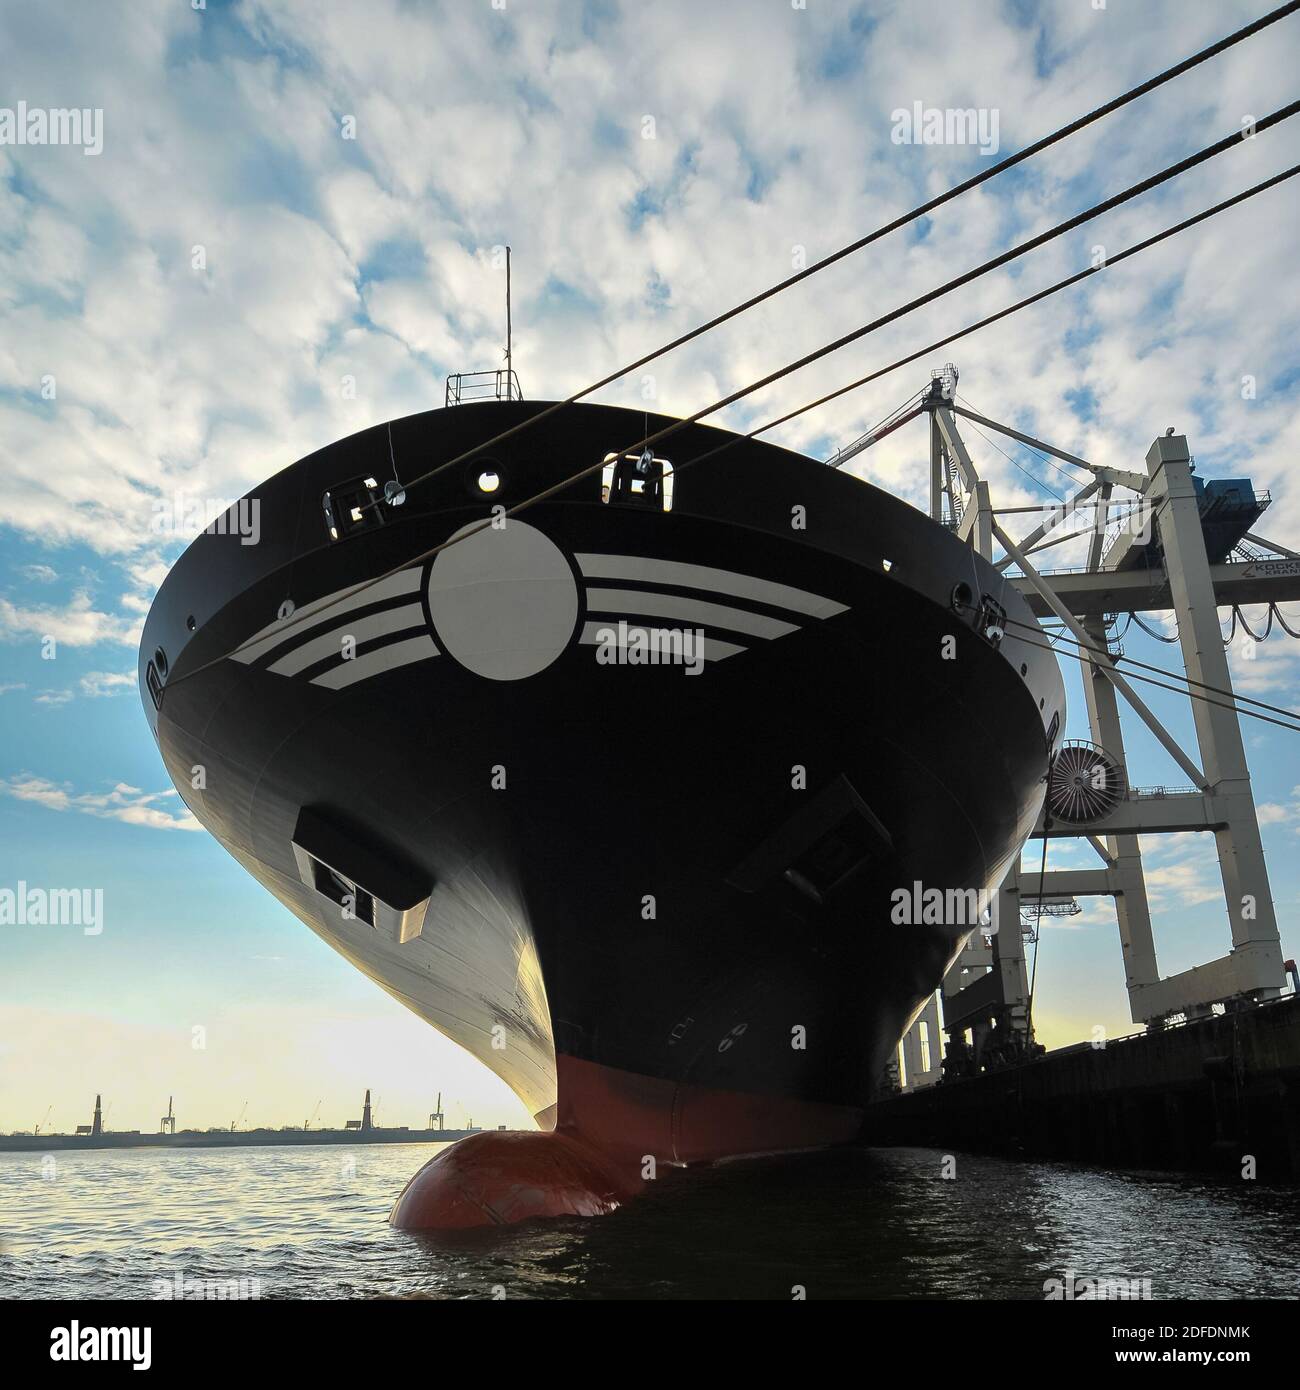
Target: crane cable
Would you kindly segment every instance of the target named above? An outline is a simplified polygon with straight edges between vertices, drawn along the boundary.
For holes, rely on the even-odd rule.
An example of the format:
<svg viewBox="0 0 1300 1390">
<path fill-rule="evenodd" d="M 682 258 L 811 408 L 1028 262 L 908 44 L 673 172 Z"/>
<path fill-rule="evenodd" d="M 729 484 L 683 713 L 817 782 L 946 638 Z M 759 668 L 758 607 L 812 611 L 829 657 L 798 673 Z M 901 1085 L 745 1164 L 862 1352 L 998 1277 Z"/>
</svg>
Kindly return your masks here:
<svg viewBox="0 0 1300 1390">
<path fill-rule="evenodd" d="M 1172 685 L 1130 672 L 1126 674 L 1128 679 L 1142 682 L 1233 713 L 1239 716 L 1250 717 L 1300 734 L 1300 723 L 1286 723 L 1281 720 L 1240 707 L 1236 704 L 1217 701 L 1195 691 Z M 1091 658 L 1079 652 L 1062 650 L 1026 637 L 1020 637 L 1021 642 L 1058 654 L 1070 656 L 1083 664 L 1092 664 Z"/>
<path fill-rule="evenodd" d="M 1062 475 L 1071 486 L 1078 486 L 1080 481 L 1077 477 L 1066 472 L 1057 462 L 1037 448 L 1022 441 L 1017 441 L 1033 455 Z M 972 401 L 960 392 L 954 392 L 956 398 L 964 401 L 971 411 L 983 415 L 987 414 Z M 973 426 L 975 422 L 967 420 L 967 423 Z"/>
<path fill-rule="evenodd" d="M 788 412 L 744 434 L 738 434 L 702 454 L 675 467 L 674 474 L 715 457 L 740 443 L 756 439 L 781 425 L 929 355 L 941 348 L 1010 316 L 1144 251 L 1265 191 L 1300 173 L 1300 164 L 1283 171 L 1110 256 L 1104 265 L 1091 266 L 937 340 L 874 371 Z"/>
<path fill-rule="evenodd" d="M 1291 710 L 1226 689 L 1137 659 L 1122 653 L 1116 654 L 1071 635 L 1066 638 L 1074 647 L 1115 666 L 1120 663 L 1193 685 L 1212 694 L 1240 703 L 1249 704 L 1300 723 L 1300 711 Z M 1042 629 L 1035 623 L 1028 623 L 1008 617 L 1005 626 L 1041 633 Z M 977 610 L 975 605 L 962 605 L 973 612 Z"/>
<path fill-rule="evenodd" d="M 1147 625 L 1136 612 L 1132 614 L 1134 621 L 1141 630 L 1153 639 L 1166 644 L 1175 644 L 1180 640 L 1176 624 L 1174 635 L 1163 634 Z"/>
<path fill-rule="evenodd" d="M 988 434 L 972 421 L 966 422 L 994 449 L 1038 487 L 1043 490 L 1048 492 L 1055 500 L 1064 504 L 1066 499 L 1016 460 L 991 438 Z M 1078 480 L 1070 478 L 1072 484 Z"/>
<path fill-rule="evenodd" d="M 1243 629 L 1250 638 L 1258 644 L 1266 641 L 1271 632 L 1274 620 L 1275 606 L 1270 603 L 1265 631 L 1262 637 L 1255 634 L 1249 625 L 1244 614 L 1237 605 L 1233 605 L 1233 615 L 1234 623 L 1239 619 Z"/>
<path fill-rule="evenodd" d="M 1300 631 L 1295 631 L 1289 626 L 1281 609 L 1276 603 L 1270 603 L 1271 612 L 1276 616 L 1278 622 L 1281 627 L 1288 635 L 1294 639 L 1300 640 Z"/>
<path fill-rule="evenodd" d="M 827 256 L 573 394 L 416 477 L 404 487 L 414 487 L 537 424 L 563 408 L 581 400 L 635 370 L 684 345 L 806 279 L 952 201 L 1214 57 L 1300 9 L 1300 0 L 1289 0 L 1263 16 L 1134 87 L 985 170 L 960 183 Z M 377 501 L 370 506 L 385 505 Z"/>
<path fill-rule="evenodd" d="M 1021 243 L 879 317 L 794 360 L 701 409 L 614 452 L 618 456 L 634 456 L 717 411 L 861 339 L 917 309 L 927 305 L 1113 209 L 1242 143 L 1248 136 L 1244 131 L 1236 131 L 1220 140 Z M 604 458 L 507 511 L 509 516 L 604 468 Z M 1272 128 L 1300 112 L 1300 99 L 1278 109 L 1254 124 L 1254 134 Z"/>
<path fill-rule="evenodd" d="M 1215 700 L 1197 690 L 1169 684 L 1131 671 L 1125 673 L 1127 679 L 1142 682 L 1206 704 L 1227 710 L 1239 716 L 1247 716 L 1300 734 L 1300 713 L 1287 710 L 1210 686 L 1205 688 L 1228 697 L 1228 702 Z M 1072 638 L 1072 642 L 1082 650 L 1075 651 L 1056 647 L 1046 642 L 1036 641 L 1028 636 L 1018 636 L 1016 640 L 1030 646 L 1077 660 L 1084 665 L 1096 664 L 1094 655 L 1109 659 L 1112 665 L 1122 660 L 1129 664 L 1144 666 L 1131 658 L 1115 656 Z M 1270 709 L 1295 722 L 1289 723 L 1251 709 L 1241 708 L 1242 704 L 1258 705 L 1263 709 Z M 1148 667 L 1176 680 L 1186 681 L 1190 685 L 1204 686 L 1204 683 L 1159 668 Z M 1026 624 L 1017 623 L 1020 627 L 1030 627 Z M 1008 625 L 1015 621 L 1007 618 Z"/>
<path fill-rule="evenodd" d="M 1240 143 L 1243 135 L 1236 132 L 998 256 L 826 346 L 799 359 L 686 418 L 647 436 L 621 453 L 640 451 L 732 402 L 885 325 L 1111 209 Z M 494 525 L 493 516 L 386 571 L 353 586 L 307 613 L 287 616 L 279 631 L 288 632 L 305 621 L 317 621 L 324 612 L 414 565 L 424 561 Z M 1108 259 L 1110 266 L 1299 173 L 1299 164 Z M 936 348 L 935 343 L 925 349 L 785 415 L 758 430 L 726 440 L 723 445 L 676 468 L 675 473 L 745 439 L 749 439 Z M 940 347 L 1102 270 L 1102 265 L 1089 268 L 939 341 Z M 502 511 L 504 517 L 514 516 L 604 468 L 604 458 Z M 239 653 L 256 639 L 251 637 L 229 651 L 171 679 L 171 686 Z M 1256 131 L 1276 125 L 1300 111 L 1298 100 L 1258 121 Z"/>
</svg>

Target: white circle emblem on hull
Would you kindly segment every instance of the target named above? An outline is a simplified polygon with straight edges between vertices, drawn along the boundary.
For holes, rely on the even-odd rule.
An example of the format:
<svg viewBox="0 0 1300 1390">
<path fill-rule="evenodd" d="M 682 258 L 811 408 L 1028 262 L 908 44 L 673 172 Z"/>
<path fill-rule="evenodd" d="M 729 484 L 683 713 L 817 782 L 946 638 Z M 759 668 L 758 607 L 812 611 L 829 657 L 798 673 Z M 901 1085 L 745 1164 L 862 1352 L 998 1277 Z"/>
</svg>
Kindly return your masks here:
<svg viewBox="0 0 1300 1390">
<path fill-rule="evenodd" d="M 512 517 L 499 529 L 488 526 L 441 551 L 434 560 L 428 583 L 429 610 L 443 650 L 473 673 L 491 680 L 519 680 L 537 674 L 553 663 L 566 648 L 575 630 L 580 602 L 573 572 L 563 552 L 541 531 Z M 477 520 L 454 534 L 457 538 L 483 525 Z"/>
</svg>

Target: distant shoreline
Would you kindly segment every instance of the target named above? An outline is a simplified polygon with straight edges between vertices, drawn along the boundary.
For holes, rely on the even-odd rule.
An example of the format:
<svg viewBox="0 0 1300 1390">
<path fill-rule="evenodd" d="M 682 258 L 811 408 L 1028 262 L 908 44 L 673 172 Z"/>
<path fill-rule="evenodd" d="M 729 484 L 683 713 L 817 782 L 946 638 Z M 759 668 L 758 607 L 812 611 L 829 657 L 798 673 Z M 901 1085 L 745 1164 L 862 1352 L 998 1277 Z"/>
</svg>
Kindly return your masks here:
<svg viewBox="0 0 1300 1390">
<path fill-rule="evenodd" d="M 259 1129 L 240 1131 L 183 1131 L 176 1134 L 130 1132 L 109 1132 L 96 1135 L 0 1135 L 0 1152 L 42 1153 L 46 1152 L 141 1148 L 210 1148 L 409 1143 L 453 1142 L 484 1131 L 480 1128 L 461 1130 L 421 1130 L 373 1127 L 369 1129 L 325 1130 L 295 1130 Z"/>
</svg>

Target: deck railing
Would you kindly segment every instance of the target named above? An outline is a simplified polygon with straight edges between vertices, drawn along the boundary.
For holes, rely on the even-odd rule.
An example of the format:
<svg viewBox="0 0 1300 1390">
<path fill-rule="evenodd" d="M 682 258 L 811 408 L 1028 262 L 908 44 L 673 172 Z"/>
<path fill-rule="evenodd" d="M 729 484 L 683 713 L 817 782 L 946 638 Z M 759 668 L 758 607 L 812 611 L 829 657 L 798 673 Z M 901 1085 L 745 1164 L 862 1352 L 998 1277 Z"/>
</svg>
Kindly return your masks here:
<svg viewBox="0 0 1300 1390">
<path fill-rule="evenodd" d="M 523 400 L 523 394 L 515 371 L 503 368 L 495 370 L 453 374 L 448 376 L 446 384 L 445 403 L 447 407 L 478 400 Z"/>
</svg>

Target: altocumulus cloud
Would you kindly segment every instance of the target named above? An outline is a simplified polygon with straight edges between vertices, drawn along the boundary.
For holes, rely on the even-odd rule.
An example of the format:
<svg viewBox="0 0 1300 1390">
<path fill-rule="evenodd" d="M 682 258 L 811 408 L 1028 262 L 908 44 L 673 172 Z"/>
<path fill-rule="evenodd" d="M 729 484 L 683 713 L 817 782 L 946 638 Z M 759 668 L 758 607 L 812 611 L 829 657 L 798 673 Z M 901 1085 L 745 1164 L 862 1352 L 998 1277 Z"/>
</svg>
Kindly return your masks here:
<svg viewBox="0 0 1300 1390">
<path fill-rule="evenodd" d="M 301 455 L 364 426 L 439 404 L 444 373 L 500 361 L 503 287 L 492 249 L 508 239 L 515 246 L 516 363 L 530 396 L 560 396 L 740 300 L 988 163 L 969 145 L 895 145 L 891 113 L 923 106 L 995 112 L 1006 154 L 1169 64 L 1171 34 L 1181 55 L 1256 16 L 1256 0 L 1201 6 L 1158 0 L 1140 7 L 891 5 L 702 7 L 687 0 L 618 7 L 547 3 L 425 7 L 389 0 L 358 6 L 263 0 L 196 10 L 175 0 L 140 0 L 127 23 L 111 7 L 9 6 L 0 11 L 0 40 L 34 107 L 71 103 L 105 112 L 104 151 L 93 161 L 61 148 L 0 146 L 0 518 L 22 540 L 91 550 L 118 567 L 120 593 L 53 606 L 30 594 L 0 599 L 0 636 L 128 645 L 179 541 L 150 529 L 160 498 L 232 498 Z M 1251 471 L 1258 485 L 1281 484 L 1300 445 L 1300 421 L 1284 389 L 1300 367 L 1300 342 L 1276 288 L 1291 281 L 1289 226 L 1300 220 L 1300 191 L 1292 184 L 1162 247 L 1151 259 L 961 343 L 963 382 L 978 408 L 1098 462 L 1130 469 L 1168 423 L 1188 433 L 1205 473 Z M 685 414 L 1276 106 L 1292 95 L 1291 63 L 1279 28 L 1015 172 L 600 394 L 602 399 Z M 718 420 L 747 429 L 1069 272 L 1297 159 L 1300 121 L 1243 144 L 1210 165 L 729 409 Z M 903 373 L 785 426 L 771 438 L 815 453 L 856 436 L 922 383 Z M 924 505 L 924 443 L 900 430 L 849 468 Z M 976 462 L 1005 506 L 1045 501 L 1065 478 L 1026 457 L 1045 487 L 975 436 Z M 1270 526 L 1281 536 L 1300 530 L 1300 488 L 1280 486 Z M 45 563 L 18 572 L 32 586 L 51 580 Z"/>
<path fill-rule="evenodd" d="M 84 646 L 107 642 L 133 646 L 138 644 L 142 623 L 139 618 L 107 612 L 97 608 L 91 596 L 83 590 L 77 592 L 65 605 L 39 605 L 22 607 L 0 596 L 0 638 L 11 640 L 52 637 L 59 643 L 71 646 Z"/>
<path fill-rule="evenodd" d="M 100 698 L 118 695 L 136 687 L 136 676 L 132 673 L 93 671 L 79 678 L 75 687 L 69 688 L 44 690 L 33 698 L 35 703 L 50 706 L 58 706 L 70 703 L 78 694 L 94 698 Z M 5 687 L 0 687 L 1 694 Z"/>
<path fill-rule="evenodd" d="M 120 782 L 107 793 L 75 793 L 69 787 L 26 773 L 7 779 L 0 779 L 0 792 L 20 800 L 37 804 L 55 811 L 75 811 L 101 818 L 119 820 L 130 824 L 156 829 L 194 831 L 203 829 L 198 821 L 183 807 L 178 813 L 167 809 L 178 795 L 175 791 L 148 793 Z"/>
</svg>

